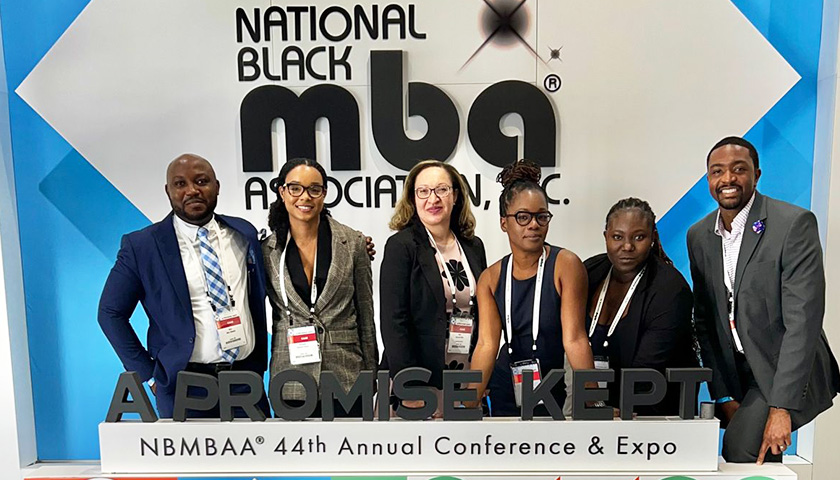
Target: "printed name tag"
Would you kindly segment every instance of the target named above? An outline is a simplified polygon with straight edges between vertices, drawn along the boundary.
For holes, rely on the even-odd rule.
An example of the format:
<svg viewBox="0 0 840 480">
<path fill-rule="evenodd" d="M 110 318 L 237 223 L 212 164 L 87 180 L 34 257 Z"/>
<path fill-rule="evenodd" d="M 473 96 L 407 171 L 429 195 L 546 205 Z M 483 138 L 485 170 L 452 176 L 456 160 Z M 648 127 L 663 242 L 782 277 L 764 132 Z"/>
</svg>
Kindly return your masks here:
<svg viewBox="0 0 840 480">
<path fill-rule="evenodd" d="M 472 315 L 460 312 L 453 315 L 450 320 L 447 352 L 457 354 L 469 354 L 473 330 L 474 322 Z"/>
<path fill-rule="evenodd" d="M 291 365 L 298 365 L 321 362 L 319 343 L 317 337 L 315 326 L 309 326 L 295 327 L 288 330 L 287 342 L 289 347 L 290 361 Z"/>
<path fill-rule="evenodd" d="M 216 324 L 221 346 L 223 350 L 230 350 L 235 348 L 244 346 L 246 342 L 243 326 L 238 312 L 234 310 L 230 310 L 216 317 Z"/>
<path fill-rule="evenodd" d="M 605 356 L 595 355 L 594 358 L 594 363 L 595 369 L 600 370 L 609 370 L 609 357 Z M 607 382 L 603 382 L 599 381 L 597 386 L 602 389 L 607 387 Z"/>
<path fill-rule="evenodd" d="M 541 379 L 539 361 L 535 359 L 536 360 L 524 360 L 511 364 L 511 372 L 515 396 L 516 405 L 521 408 L 522 392 L 522 381 L 523 375 L 531 374 L 534 380 L 532 385 L 535 389 L 540 383 Z"/>
</svg>

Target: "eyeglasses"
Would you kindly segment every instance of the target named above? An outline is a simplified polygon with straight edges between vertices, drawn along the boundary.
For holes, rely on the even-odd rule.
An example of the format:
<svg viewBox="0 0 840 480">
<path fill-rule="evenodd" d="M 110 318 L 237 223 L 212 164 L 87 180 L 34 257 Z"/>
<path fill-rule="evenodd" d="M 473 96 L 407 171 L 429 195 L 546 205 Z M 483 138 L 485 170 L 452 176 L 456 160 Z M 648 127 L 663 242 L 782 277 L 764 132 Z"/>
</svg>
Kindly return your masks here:
<svg viewBox="0 0 840 480">
<path fill-rule="evenodd" d="M 294 197 L 300 197 L 303 193 L 305 189 L 308 193 L 311 198 L 318 198 L 324 195 L 326 191 L 326 187 L 319 184 L 315 184 L 305 187 L 300 184 L 296 183 L 289 183 L 282 186 L 286 190 Z"/>
<path fill-rule="evenodd" d="M 449 196 L 453 190 L 453 186 L 441 184 L 434 188 L 424 187 L 419 187 L 415 189 L 415 193 L 417 197 L 421 199 L 428 199 L 433 191 L 438 198 L 443 198 Z"/>
<path fill-rule="evenodd" d="M 550 222 L 554 215 L 549 212 L 537 212 L 519 211 L 513 214 L 505 215 L 505 217 L 514 217 L 517 223 L 521 226 L 528 226 L 535 217 L 538 225 L 545 226 Z"/>
</svg>

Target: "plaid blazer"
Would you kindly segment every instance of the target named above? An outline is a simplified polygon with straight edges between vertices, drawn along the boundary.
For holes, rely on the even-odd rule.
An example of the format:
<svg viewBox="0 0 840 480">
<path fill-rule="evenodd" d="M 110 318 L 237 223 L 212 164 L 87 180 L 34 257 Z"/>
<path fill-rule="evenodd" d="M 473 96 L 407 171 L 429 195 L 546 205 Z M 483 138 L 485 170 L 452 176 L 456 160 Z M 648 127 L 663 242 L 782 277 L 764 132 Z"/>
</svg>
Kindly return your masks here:
<svg viewBox="0 0 840 480">
<path fill-rule="evenodd" d="M 327 216 L 332 234 L 332 258 L 325 285 L 316 302 L 314 322 L 321 351 L 322 362 L 291 366 L 287 338 L 289 323 L 280 292 L 280 267 L 285 269 L 285 286 L 293 319 L 309 319 L 310 313 L 306 302 L 300 298 L 292 284 L 288 268 L 279 261 L 286 242 L 273 234 L 264 240 L 262 247 L 265 263 L 267 295 L 272 309 L 272 343 L 270 365 L 271 376 L 289 368 L 309 373 L 318 383 L 321 371 L 332 371 L 345 389 L 349 389 L 362 370 L 376 370 L 378 359 L 378 350 L 373 310 L 372 271 L 364 236 L 360 233 Z M 302 386 L 294 381 L 284 385 L 281 397 L 285 400 L 305 400 L 305 394 Z"/>
</svg>

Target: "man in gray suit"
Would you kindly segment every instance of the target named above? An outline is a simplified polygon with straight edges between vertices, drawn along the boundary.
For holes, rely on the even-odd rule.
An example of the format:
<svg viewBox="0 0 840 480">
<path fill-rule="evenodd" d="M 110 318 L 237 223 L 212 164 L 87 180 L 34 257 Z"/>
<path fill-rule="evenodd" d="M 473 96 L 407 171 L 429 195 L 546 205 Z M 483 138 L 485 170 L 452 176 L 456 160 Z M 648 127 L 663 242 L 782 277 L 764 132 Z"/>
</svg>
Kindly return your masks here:
<svg viewBox="0 0 840 480">
<path fill-rule="evenodd" d="M 791 441 L 791 433 L 831 406 L 833 397 L 840 389 L 840 372 L 822 330 L 825 290 L 824 272 L 816 219 L 810 211 L 760 194 L 754 189 L 760 176 L 758 153 L 752 144 L 739 137 L 727 137 L 718 142 L 707 155 L 707 174 L 710 192 L 720 206 L 689 229 L 687 240 L 695 298 L 695 323 L 704 366 L 713 369 L 713 379 L 709 386 L 711 395 L 718 405 L 717 414 L 726 430 L 723 441 L 723 456 L 729 462 L 751 462 L 778 461 Z"/>
</svg>

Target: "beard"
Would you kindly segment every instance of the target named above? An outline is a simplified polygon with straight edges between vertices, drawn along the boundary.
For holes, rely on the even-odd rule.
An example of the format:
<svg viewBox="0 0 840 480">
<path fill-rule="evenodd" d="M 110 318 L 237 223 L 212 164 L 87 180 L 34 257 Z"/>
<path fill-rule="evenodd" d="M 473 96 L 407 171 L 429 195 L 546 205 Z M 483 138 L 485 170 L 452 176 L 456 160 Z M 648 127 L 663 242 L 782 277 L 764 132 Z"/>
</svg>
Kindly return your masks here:
<svg viewBox="0 0 840 480">
<path fill-rule="evenodd" d="M 201 204 L 206 207 L 197 211 L 191 211 L 188 205 L 184 205 L 184 207 L 177 206 L 171 203 L 172 209 L 177 216 L 186 222 L 197 225 L 203 225 L 212 218 L 217 204 L 217 199 L 215 198 Z"/>
</svg>

